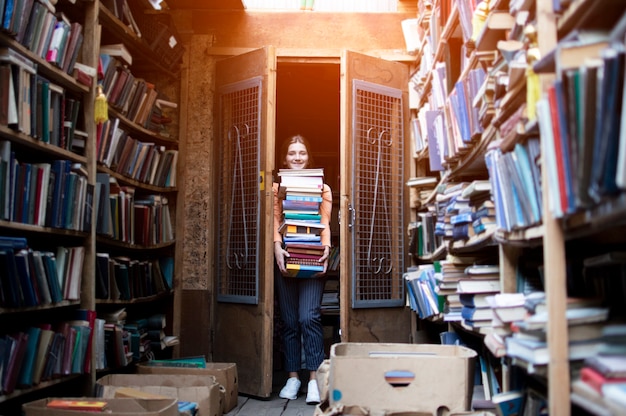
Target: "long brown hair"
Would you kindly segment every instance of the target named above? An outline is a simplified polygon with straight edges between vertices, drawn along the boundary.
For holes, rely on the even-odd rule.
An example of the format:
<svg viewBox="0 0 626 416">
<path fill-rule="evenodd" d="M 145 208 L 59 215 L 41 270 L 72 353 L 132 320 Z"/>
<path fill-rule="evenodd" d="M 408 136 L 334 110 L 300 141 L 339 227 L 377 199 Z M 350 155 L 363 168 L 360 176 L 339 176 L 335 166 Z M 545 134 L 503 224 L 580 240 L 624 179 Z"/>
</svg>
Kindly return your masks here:
<svg viewBox="0 0 626 416">
<path fill-rule="evenodd" d="M 299 143 L 303 144 L 306 148 L 308 155 L 308 160 L 306 168 L 311 168 L 315 166 L 315 163 L 311 151 L 311 147 L 309 141 L 303 135 L 297 134 L 288 138 L 282 143 L 280 156 L 281 158 L 281 163 L 284 167 L 285 163 L 285 159 L 290 145 L 295 143 Z"/>
</svg>

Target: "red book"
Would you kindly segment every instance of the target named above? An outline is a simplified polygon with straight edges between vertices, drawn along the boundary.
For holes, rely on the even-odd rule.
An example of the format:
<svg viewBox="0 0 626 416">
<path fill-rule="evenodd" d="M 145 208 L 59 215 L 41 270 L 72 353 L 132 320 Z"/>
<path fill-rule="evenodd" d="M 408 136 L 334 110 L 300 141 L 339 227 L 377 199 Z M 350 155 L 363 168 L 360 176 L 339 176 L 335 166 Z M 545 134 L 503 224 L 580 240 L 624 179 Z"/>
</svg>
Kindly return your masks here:
<svg viewBox="0 0 626 416">
<path fill-rule="evenodd" d="M 553 140 L 555 151 L 555 158 L 557 170 L 560 199 L 560 208 L 562 213 L 568 213 L 568 200 L 565 169 L 564 162 L 564 150 L 562 145 L 561 134 L 562 134 L 559 121 L 559 108 L 556 89 L 554 85 L 551 85 L 548 89 L 548 99 L 553 131 Z"/>
<path fill-rule="evenodd" d="M 602 395 L 602 385 L 610 383 L 622 383 L 626 382 L 626 377 L 622 377 L 608 378 L 603 375 L 594 369 L 586 366 L 580 369 L 580 379 L 586 383 Z"/>
<path fill-rule="evenodd" d="M 102 412 L 106 409 L 107 403 L 106 401 L 92 400 L 83 400 L 61 399 L 52 399 L 45 405 L 49 408 L 69 410 L 91 411 Z"/>
<path fill-rule="evenodd" d="M 28 339 L 28 334 L 24 332 L 19 332 L 10 336 L 13 342 L 13 346 L 9 354 L 8 365 L 5 369 L 5 376 L 3 390 L 3 394 L 11 394 L 15 389 L 19 373 L 23 363 Z"/>
</svg>

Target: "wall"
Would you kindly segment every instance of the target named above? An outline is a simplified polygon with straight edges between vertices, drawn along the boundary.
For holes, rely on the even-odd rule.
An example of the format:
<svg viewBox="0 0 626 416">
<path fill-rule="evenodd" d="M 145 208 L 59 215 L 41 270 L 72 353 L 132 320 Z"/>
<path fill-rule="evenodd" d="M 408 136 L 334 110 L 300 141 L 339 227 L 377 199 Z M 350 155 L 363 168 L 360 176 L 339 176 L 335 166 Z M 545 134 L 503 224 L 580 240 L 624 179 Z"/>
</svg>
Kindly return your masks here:
<svg viewBox="0 0 626 416">
<path fill-rule="evenodd" d="M 182 265 L 181 328 L 181 345 L 179 351 L 180 356 L 203 354 L 211 361 L 211 305 L 213 294 L 214 213 L 209 210 L 214 193 L 211 180 L 214 170 L 209 161 L 214 138 L 213 128 L 214 67 L 217 59 L 267 45 L 275 46 L 280 59 L 287 57 L 329 57 L 337 62 L 342 48 L 395 60 L 412 61 L 413 57 L 406 54 L 400 23 L 404 19 L 416 16 L 409 13 L 364 14 L 299 12 L 264 13 L 260 12 L 214 12 L 198 10 L 174 11 L 174 19 L 187 50 L 183 72 L 181 126 L 180 163 L 184 179 L 181 190 L 183 197 L 178 237 Z"/>
</svg>

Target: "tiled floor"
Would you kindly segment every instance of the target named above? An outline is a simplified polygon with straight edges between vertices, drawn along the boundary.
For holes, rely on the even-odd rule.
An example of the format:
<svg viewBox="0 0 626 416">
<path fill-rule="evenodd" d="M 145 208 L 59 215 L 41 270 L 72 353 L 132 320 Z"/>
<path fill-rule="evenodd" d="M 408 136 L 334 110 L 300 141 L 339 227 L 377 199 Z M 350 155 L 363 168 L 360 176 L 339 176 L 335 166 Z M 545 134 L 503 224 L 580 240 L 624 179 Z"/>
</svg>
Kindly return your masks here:
<svg viewBox="0 0 626 416">
<path fill-rule="evenodd" d="M 305 404 L 306 393 L 301 393 L 297 400 L 289 400 L 280 398 L 274 393 L 269 400 L 262 400 L 240 396 L 238 406 L 224 416 L 312 416 L 314 412 L 315 406 Z"/>
<path fill-rule="evenodd" d="M 277 388 L 275 390 L 268 400 L 263 400 L 246 397 L 240 395 L 237 407 L 224 415 L 226 416 L 312 416 L 315 410 L 315 406 L 305 404 L 306 392 L 301 392 L 297 400 L 289 400 L 278 398 Z M 477 386 L 474 390 L 474 399 L 480 401 L 484 398 L 482 390 L 482 386 Z M 478 412 L 477 414 L 486 414 Z"/>
</svg>

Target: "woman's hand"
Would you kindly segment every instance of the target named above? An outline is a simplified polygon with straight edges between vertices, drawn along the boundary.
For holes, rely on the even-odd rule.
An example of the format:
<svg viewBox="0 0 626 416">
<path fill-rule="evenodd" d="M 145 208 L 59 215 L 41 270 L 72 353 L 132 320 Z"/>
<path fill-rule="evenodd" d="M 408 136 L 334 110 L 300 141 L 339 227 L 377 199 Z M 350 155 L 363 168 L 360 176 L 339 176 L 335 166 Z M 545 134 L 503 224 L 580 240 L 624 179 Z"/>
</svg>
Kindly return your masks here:
<svg viewBox="0 0 626 416">
<path fill-rule="evenodd" d="M 328 263 L 328 259 L 330 252 L 330 247 L 328 246 L 324 246 L 324 253 L 322 256 L 318 261 L 321 263 L 323 263 L 324 267 L 323 271 L 318 273 L 313 276 L 315 277 L 320 277 L 324 276 L 327 272 Z"/>
<path fill-rule="evenodd" d="M 283 249 L 282 244 L 279 242 L 275 242 L 274 245 L 274 252 L 276 261 L 280 271 L 283 275 L 286 275 L 285 257 L 290 257 L 288 252 L 287 251 Z"/>
</svg>

